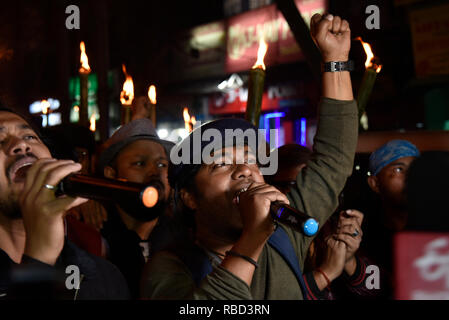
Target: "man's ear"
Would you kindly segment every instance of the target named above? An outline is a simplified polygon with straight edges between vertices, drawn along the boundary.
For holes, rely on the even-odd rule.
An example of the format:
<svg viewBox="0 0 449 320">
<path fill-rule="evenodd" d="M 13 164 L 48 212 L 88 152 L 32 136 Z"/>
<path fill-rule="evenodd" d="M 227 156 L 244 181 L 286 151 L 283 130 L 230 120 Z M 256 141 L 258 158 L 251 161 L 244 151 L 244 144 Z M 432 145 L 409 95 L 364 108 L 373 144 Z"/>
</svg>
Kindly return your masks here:
<svg viewBox="0 0 449 320">
<path fill-rule="evenodd" d="M 372 191 L 378 194 L 380 193 L 379 186 L 379 182 L 377 177 L 375 176 L 370 176 L 367 178 L 367 182 Z"/>
<path fill-rule="evenodd" d="M 116 178 L 116 170 L 113 168 L 109 166 L 106 166 L 103 173 L 105 177 L 113 179 Z"/>
<path fill-rule="evenodd" d="M 196 210 L 197 208 L 197 204 L 193 194 L 185 189 L 181 189 L 180 192 L 180 197 L 185 206 L 192 210 Z"/>
</svg>

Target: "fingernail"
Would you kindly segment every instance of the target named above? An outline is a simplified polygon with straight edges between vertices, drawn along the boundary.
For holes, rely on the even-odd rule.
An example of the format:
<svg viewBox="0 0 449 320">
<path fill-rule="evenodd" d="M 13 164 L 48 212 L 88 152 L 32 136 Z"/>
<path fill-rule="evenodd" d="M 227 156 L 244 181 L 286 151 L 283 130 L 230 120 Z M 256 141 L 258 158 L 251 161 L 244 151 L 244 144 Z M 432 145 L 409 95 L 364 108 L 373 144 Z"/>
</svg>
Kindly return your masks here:
<svg viewBox="0 0 449 320">
<path fill-rule="evenodd" d="M 347 212 L 345 213 L 351 213 L 353 211 L 349 209 L 345 211 Z"/>
<path fill-rule="evenodd" d="M 325 16 L 325 20 L 326 19 L 330 21 L 333 21 L 334 16 L 331 14 L 329 14 Z"/>
</svg>

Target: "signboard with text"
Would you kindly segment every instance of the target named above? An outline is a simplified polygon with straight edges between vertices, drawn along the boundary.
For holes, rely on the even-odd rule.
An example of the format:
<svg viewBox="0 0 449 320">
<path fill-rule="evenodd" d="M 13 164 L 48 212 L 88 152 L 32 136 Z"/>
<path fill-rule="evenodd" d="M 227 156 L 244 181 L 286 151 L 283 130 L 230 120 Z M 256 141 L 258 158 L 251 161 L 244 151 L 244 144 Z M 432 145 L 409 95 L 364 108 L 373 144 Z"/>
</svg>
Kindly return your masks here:
<svg viewBox="0 0 449 320">
<path fill-rule="evenodd" d="M 432 75 L 438 75 L 449 74 L 449 5 L 441 5 L 432 7 L 413 10 L 410 14 L 410 21 L 412 34 L 415 65 L 415 70 L 417 77 L 426 77 Z"/>
<path fill-rule="evenodd" d="M 394 267 L 395 265 L 395 299 L 406 300 L 449 300 L 449 233 L 402 232 L 396 235 L 394 244 L 395 252 Z"/>
<path fill-rule="evenodd" d="M 311 94 L 314 90 L 314 88 L 303 82 L 298 83 L 286 84 L 277 86 L 273 85 L 268 87 L 266 91 L 263 93 L 261 110 L 264 111 L 279 109 L 286 107 L 302 106 L 311 102 L 314 98 Z M 213 115 L 226 114 L 231 114 L 244 113 L 246 110 L 248 92 L 247 88 L 242 87 L 211 95 L 209 99 L 209 113 Z"/>
<path fill-rule="evenodd" d="M 303 59 L 303 55 L 288 25 L 281 12 L 277 10 L 276 5 L 271 5 L 255 10 L 251 11 L 229 18 L 228 23 L 226 58 L 225 68 L 227 73 L 237 72 L 250 69 L 254 64 L 256 60 L 259 41 L 262 36 L 268 44 L 268 51 L 265 57 L 265 63 L 267 66 L 296 61 Z M 322 13 L 326 10 L 327 0 L 295 0 L 297 6 L 300 11 L 305 22 L 309 25 L 311 17 L 316 13 Z"/>
</svg>

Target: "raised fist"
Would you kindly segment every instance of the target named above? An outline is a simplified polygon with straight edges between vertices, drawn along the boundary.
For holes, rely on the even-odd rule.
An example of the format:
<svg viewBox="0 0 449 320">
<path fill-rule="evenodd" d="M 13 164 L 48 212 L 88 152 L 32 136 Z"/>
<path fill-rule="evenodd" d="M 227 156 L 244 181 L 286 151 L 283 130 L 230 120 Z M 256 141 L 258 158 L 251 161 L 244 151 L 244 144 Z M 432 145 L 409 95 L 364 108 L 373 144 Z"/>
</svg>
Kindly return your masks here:
<svg viewBox="0 0 449 320">
<path fill-rule="evenodd" d="M 349 23 L 345 20 L 343 20 L 339 17 L 328 14 L 326 15 L 315 14 L 311 20 L 311 35 L 321 52 L 322 56 L 324 62 L 335 61 L 347 61 L 349 56 L 351 37 Z"/>
</svg>

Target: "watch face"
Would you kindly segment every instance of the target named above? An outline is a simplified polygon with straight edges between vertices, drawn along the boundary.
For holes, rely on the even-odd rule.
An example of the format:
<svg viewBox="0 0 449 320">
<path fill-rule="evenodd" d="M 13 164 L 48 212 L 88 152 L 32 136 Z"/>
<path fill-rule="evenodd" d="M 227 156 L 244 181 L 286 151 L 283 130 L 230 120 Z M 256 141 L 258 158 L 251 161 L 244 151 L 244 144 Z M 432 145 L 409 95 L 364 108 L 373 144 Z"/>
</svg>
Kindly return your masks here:
<svg viewBox="0 0 449 320">
<path fill-rule="evenodd" d="M 328 62 L 324 63 L 324 71 L 327 72 L 331 72 L 348 71 L 352 71 L 353 69 L 353 61 L 351 60 L 347 61 L 336 61 Z"/>
</svg>

